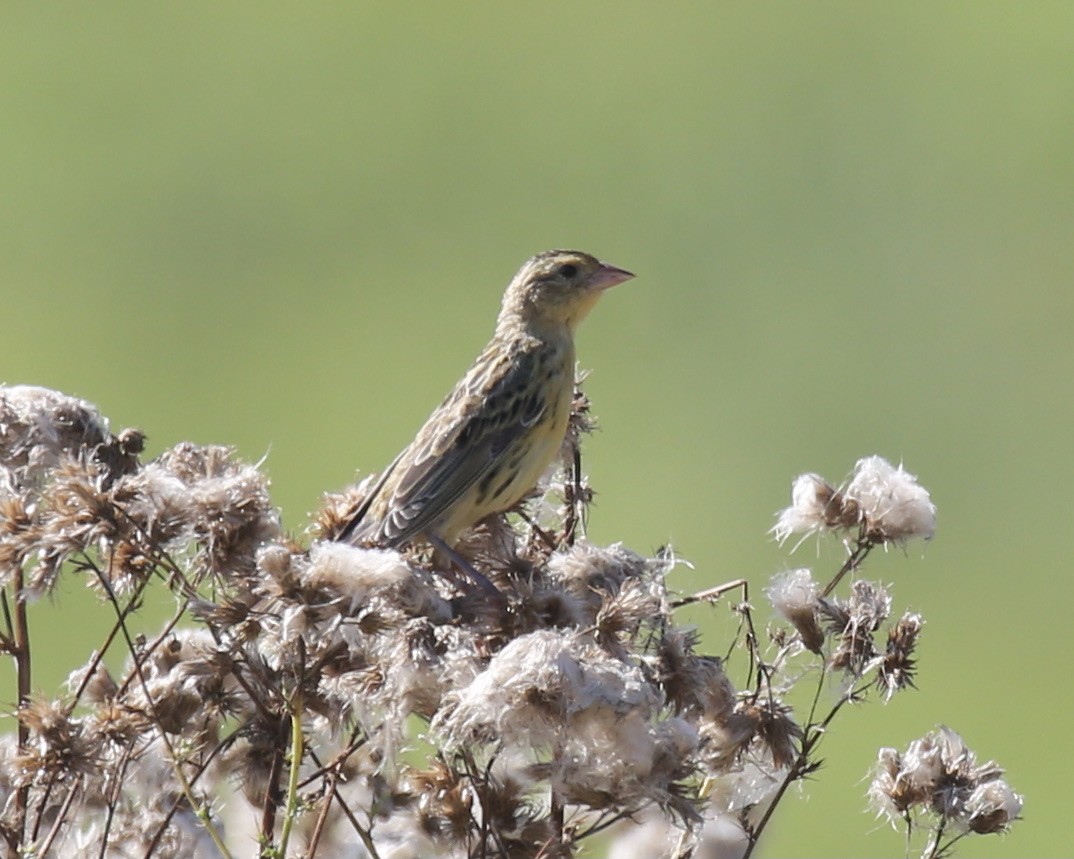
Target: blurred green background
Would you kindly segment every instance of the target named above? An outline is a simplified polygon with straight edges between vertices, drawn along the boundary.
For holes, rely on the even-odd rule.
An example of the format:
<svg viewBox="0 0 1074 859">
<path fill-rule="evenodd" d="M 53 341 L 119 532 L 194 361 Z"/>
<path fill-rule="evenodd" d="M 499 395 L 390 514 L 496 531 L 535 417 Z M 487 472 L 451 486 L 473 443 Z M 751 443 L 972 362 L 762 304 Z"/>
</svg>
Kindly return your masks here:
<svg viewBox="0 0 1074 859">
<path fill-rule="evenodd" d="M 1061 3 L 581 3 L 577 4 L 8 3 L 0 36 L 2 381 L 47 385 L 94 401 L 116 427 L 143 427 L 153 454 L 180 440 L 233 444 L 249 460 L 264 457 L 289 528 L 302 530 L 320 495 L 388 462 L 463 371 L 488 337 L 504 283 L 530 253 L 553 246 L 582 247 L 638 275 L 608 295 L 582 328 L 578 349 L 602 428 L 585 450 L 597 498 L 589 535 L 648 551 L 670 540 L 696 569 L 679 568 L 673 582 L 685 591 L 743 576 L 759 591 L 776 570 L 813 563 L 826 576 L 839 554 L 806 546 L 790 557 L 765 535 L 796 474 L 813 470 L 839 481 L 860 455 L 879 453 L 917 473 L 940 509 L 936 540 L 876 557 L 865 573 L 894 583 L 895 603 L 926 615 L 918 691 L 843 714 L 823 749 L 829 766 L 779 814 L 765 856 L 897 856 L 902 838 L 864 813 L 865 776 L 882 744 L 901 747 L 943 721 L 984 758 L 997 758 L 1028 805 L 1010 837 L 964 841 L 961 856 L 1070 855 L 1062 764 L 1070 751 L 1069 622 L 1074 346 L 1074 5 Z M 36 640 L 53 648 L 34 681 L 47 692 L 98 643 L 108 619 L 70 588 L 34 614 Z"/>
</svg>

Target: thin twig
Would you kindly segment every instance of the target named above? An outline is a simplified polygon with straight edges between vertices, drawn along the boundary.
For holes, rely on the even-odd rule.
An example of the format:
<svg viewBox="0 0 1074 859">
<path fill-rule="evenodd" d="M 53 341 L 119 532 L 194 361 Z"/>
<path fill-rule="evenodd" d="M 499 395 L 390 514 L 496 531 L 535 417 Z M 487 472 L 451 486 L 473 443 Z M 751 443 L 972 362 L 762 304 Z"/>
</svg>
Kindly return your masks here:
<svg viewBox="0 0 1074 859">
<path fill-rule="evenodd" d="M 174 773 L 185 796 L 219 851 L 226 859 L 231 859 L 231 855 L 218 831 L 212 822 L 209 812 L 195 801 L 192 788 L 182 768 L 182 764 L 166 732 L 160 726 L 162 721 L 142 670 L 141 662 L 122 613 L 121 608 L 114 592 L 102 571 L 94 567 L 98 579 L 105 591 L 117 615 L 125 642 L 134 662 L 134 666 L 154 722 L 159 729 L 159 737 L 166 751 Z"/>
<path fill-rule="evenodd" d="M 144 859 L 150 859 L 171 822 L 181 803 L 186 797 L 181 793 L 175 798 L 149 843 L 144 854 Z M 190 780 L 191 789 L 207 770 L 217 755 L 232 745 L 238 738 L 237 734 L 232 734 L 216 745 L 210 754 L 203 760 Z"/>
<path fill-rule="evenodd" d="M 31 675 L 32 668 L 27 607 L 24 592 L 24 572 L 20 563 L 14 571 L 13 588 L 15 602 L 13 639 L 16 674 L 18 708 L 21 709 L 28 704 L 32 688 Z M 28 807 L 30 784 L 23 784 L 17 790 L 15 800 L 15 818 L 13 826 L 21 845 L 25 835 L 25 820 Z M 30 731 L 23 719 L 19 717 L 17 732 L 17 747 L 20 754 L 24 752 L 29 742 Z"/>
<path fill-rule="evenodd" d="M 124 507 L 113 499 L 112 507 L 142 538 L 145 542 L 145 546 L 158 565 L 166 569 L 171 575 L 170 585 L 177 581 L 179 585 L 179 590 L 188 600 L 198 597 L 197 587 L 188 581 L 183 570 L 170 555 L 140 523 L 126 511 Z"/>
<path fill-rule="evenodd" d="M 951 837 L 939 850 L 936 854 L 937 859 L 942 859 L 952 854 L 955 844 L 970 834 L 971 830 L 959 833 Z M 942 823 L 943 818 L 940 819 Z"/>
<path fill-rule="evenodd" d="M 838 700 L 827 715 L 820 723 L 807 725 L 802 738 L 799 752 L 765 811 L 760 821 L 749 830 L 747 848 L 740 859 L 749 859 L 763 831 L 771 820 L 777 806 L 792 783 L 800 779 L 812 769 L 811 758 L 829 726 L 843 706 L 869 688 L 867 684 L 856 689 L 851 689 Z M 824 672 L 818 682 L 818 689 L 823 685 L 824 679 L 828 675 Z"/>
<path fill-rule="evenodd" d="M 49 801 L 51 797 L 52 791 L 59 780 L 61 774 L 57 771 L 50 771 L 47 782 L 42 792 L 40 801 L 36 803 L 37 809 L 33 826 L 30 832 L 30 842 L 33 843 L 37 840 L 45 814 L 49 807 Z"/>
<path fill-rule="evenodd" d="M 337 774 L 348 759 L 360 749 L 368 740 L 359 726 L 355 725 L 348 745 L 323 766 L 318 761 L 316 770 L 300 782 L 299 788 L 304 789 L 317 780 L 332 774 Z"/>
<path fill-rule="evenodd" d="M 748 602 L 744 602 L 735 607 L 742 616 L 747 629 L 745 642 L 749 660 L 748 682 L 753 683 L 754 672 L 756 673 L 755 696 L 760 696 L 763 682 L 767 682 L 768 692 L 771 699 L 771 679 L 767 667 L 762 658 L 760 643 L 752 617 L 752 607 Z"/>
<path fill-rule="evenodd" d="M 42 859 L 46 858 L 62 826 L 65 821 L 71 805 L 76 795 L 81 789 L 84 777 L 79 775 L 69 787 L 68 791 L 44 840 L 41 844 L 38 855 Z"/>
<path fill-rule="evenodd" d="M 306 859 L 315 859 L 316 852 L 324 829 L 333 800 L 335 785 L 338 775 L 335 770 L 331 770 L 324 776 L 324 795 L 321 803 L 321 807 L 307 846 Z"/>
<path fill-rule="evenodd" d="M 130 650 L 134 664 L 131 670 L 118 684 L 115 697 L 120 698 L 141 673 L 141 666 L 156 649 L 162 645 L 185 615 L 188 607 L 189 603 L 184 601 L 173 616 L 153 641 L 137 651 Z M 122 619 L 117 625 L 123 632 L 126 615 L 122 615 Z"/>
<path fill-rule="evenodd" d="M 623 820 L 633 820 L 634 816 L 646 808 L 652 803 L 635 808 L 630 811 L 605 812 L 592 824 L 583 830 L 576 832 L 575 837 L 578 842 L 601 832 Z"/>
<path fill-rule="evenodd" d="M 554 845 L 556 849 L 554 855 L 558 856 L 561 851 L 565 836 L 565 807 L 554 787 L 551 790 L 551 798 L 550 819 L 553 831 L 553 837 Z"/>
<path fill-rule="evenodd" d="M 14 646 L 14 627 L 6 589 L 0 592 L 0 605 L 5 623 L 6 633 L 3 637 L 3 642 L 5 649 L 11 651 Z"/>
<path fill-rule="evenodd" d="M 107 852 L 109 838 L 112 824 L 118 804 L 120 791 L 123 783 L 126 770 L 131 758 L 129 748 L 124 750 L 111 783 L 106 804 L 106 814 L 105 821 L 101 835 L 99 859 L 104 859 Z"/>
<path fill-rule="evenodd" d="M 277 746 L 274 751 L 266 785 L 259 828 L 261 844 L 261 856 L 268 859 L 279 854 L 271 848 L 275 827 L 275 817 L 278 804 L 277 795 L 283 762 L 284 752 Z"/>
<path fill-rule="evenodd" d="M 946 815 L 941 814 L 934 830 L 930 837 L 923 854 L 923 859 L 938 859 L 942 854 L 939 852 L 940 844 L 946 824 Z"/>
<path fill-rule="evenodd" d="M 581 445 L 577 443 L 573 444 L 572 458 L 571 481 L 564 525 L 564 541 L 567 546 L 574 546 L 580 525 L 584 530 L 585 503 L 583 492 L 583 478 L 581 452 Z"/>
<path fill-rule="evenodd" d="M 361 728 L 356 725 L 350 735 L 350 741 L 344 749 L 322 767 L 318 760 L 316 770 L 305 777 L 299 784 L 299 790 L 307 787 L 322 778 L 334 773 L 338 775 L 339 771 L 350 756 L 369 741 L 364 735 Z"/>
<path fill-rule="evenodd" d="M 715 603 L 724 594 L 741 587 L 743 594 L 742 598 L 744 602 L 749 602 L 749 588 L 747 579 L 737 579 L 726 583 L 700 591 L 672 602 L 670 607 L 678 608 L 699 602 Z"/>
<path fill-rule="evenodd" d="M 512 512 L 530 527 L 531 536 L 536 536 L 549 552 L 555 552 L 559 547 L 556 542 L 545 529 L 541 528 L 534 518 L 521 508 Z M 529 545 L 533 547 L 533 542 L 531 538 Z"/>
<path fill-rule="evenodd" d="M 483 775 L 479 776 L 476 762 L 469 751 L 462 751 L 461 758 L 464 764 L 466 774 L 473 788 L 474 795 L 481 807 L 481 818 L 480 827 L 481 837 L 480 844 L 481 856 L 485 856 L 487 852 L 487 841 L 490 836 L 496 844 L 501 856 L 505 857 L 509 855 L 501 834 L 491 817 L 488 810 L 490 806 L 486 793 L 487 786 L 490 779 L 490 771 L 495 759 L 495 755 L 488 761 Z M 471 809 L 470 813 L 471 821 L 478 822 Z"/>
<path fill-rule="evenodd" d="M 859 535 L 855 548 L 839 570 L 822 592 L 821 597 L 827 597 L 839 583 L 846 574 L 859 568 L 875 545 L 865 534 L 863 530 Z"/>
<path fill-rule="evenodd" d="M 379 859 L 379 854 L 372 839 L 372 821 L 368 830 L 362 827 L 347 804 L 333 781 L 331 792 L 338 804 L 362 842 L 371 859 Z M 326 769 L 311 748 L 310 757 L 316 766 L 321 767 L 322 771 Z"/>
<path fill-rule="evenodd" d="M 101 645 L 94 653 L 73 695 L 72 699 L 65 708 L 65 714 L 69 716 L 79 704 L 82 696 L 87 688 L 109 648 L 120 631 L 120 622 L 116 620 Z M 132 597 L 123 608 L 122 615 L 124 619 L 136 609 L 141 596 L 148 584 L 150 578 L 146 577 L 139 582 Z M 185 603 L 177 616 L 175 622 L 181 617 L 185 610 Z"/>
</svg>

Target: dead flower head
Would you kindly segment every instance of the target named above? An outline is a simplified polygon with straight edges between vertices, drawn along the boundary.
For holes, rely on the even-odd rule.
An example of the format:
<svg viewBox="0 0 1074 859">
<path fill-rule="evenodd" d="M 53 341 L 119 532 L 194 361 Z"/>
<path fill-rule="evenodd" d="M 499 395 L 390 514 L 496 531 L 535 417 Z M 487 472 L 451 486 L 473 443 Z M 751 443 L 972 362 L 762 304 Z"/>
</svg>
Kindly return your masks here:
<svg viewBox="0 0 1074 859">
<path fill-rule="evenodd" d="M 860 459 L 845 484 L 837 488 L 816 474 L 802 474 L 792 484 L 792 504 L 778 514 L 777 524 L 770 530 L 781 544 L 794 534 L 807 536 L 831 531 L 842 532 L 861 529 L 867 539 L 876 544 L 903 543 L 913 538 L 931 539 L 935 531 L 936 509 L 928 493 L 902 465 L 894 466 L 882 457 L 874 455 Z"/>
<path fill-rule="evenodd" d="M 939 828 L 983 834 L 1003 833 L 1020 815 L 1024 799 L 1012 790 L 1003 778 L 1003 771 L 993 761 L 978 765 L 976 756 L 956 732 L 941 725 L 934 731 L 915 741 L 901 754 L 894 749 L 881 749 L 868 794 L 873 809 L 896 825 L 913 817 L 931 818 Z"/>
<path fill-rule="evenodd" d="M 799 634 L 803 646 L 814 653 L 820 653 L 825 637 L 818 620 L 820 587 L 813 578 L 810 570 L 804 568 L 784 572 L 774 577 L 766 592 L 776 613 L 790 623 Z"/>
</svg>

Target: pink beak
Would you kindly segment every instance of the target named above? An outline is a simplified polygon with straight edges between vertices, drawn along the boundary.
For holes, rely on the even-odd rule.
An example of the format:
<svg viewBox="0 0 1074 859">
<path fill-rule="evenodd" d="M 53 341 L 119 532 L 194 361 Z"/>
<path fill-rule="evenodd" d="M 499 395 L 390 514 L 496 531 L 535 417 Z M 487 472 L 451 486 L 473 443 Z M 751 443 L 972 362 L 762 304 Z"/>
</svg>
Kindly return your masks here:
<svg viewBox="0 0 1074 859">
<path fill-rule="evenodd" d="M 590 288 L 602 290 L 610 288 L 625 281 L 634 277 L 634 274 L 630 272 L 605 263 L 602 263 L 594 273 L 590 279 L 589 284 Z"/>
</svg>

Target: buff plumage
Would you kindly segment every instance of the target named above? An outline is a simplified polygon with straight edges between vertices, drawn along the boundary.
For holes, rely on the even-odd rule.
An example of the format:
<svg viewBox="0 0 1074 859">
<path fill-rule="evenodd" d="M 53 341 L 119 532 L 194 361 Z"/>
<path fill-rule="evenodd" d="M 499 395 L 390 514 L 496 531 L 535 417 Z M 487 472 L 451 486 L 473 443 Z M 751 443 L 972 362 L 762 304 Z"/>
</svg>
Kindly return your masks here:
<svg viewBox="0 0 1074 859">
<path fill-rule="evenodd" d="M 528 493 L 560 451 L 567 427 L 573 394 L 575 329 L 605 290 L 633 276 L 582 252 L 555 250 L 535 255 L 522 266 L 507 288 L 492 339 L 462 379 L 429 418 L 413 440 L 388 467 L 340 537 L 353 542 L 397 547 L 419 540 L 453 545 L 463 531 L 487 516 L 507 510 Z"/>
</svg>

